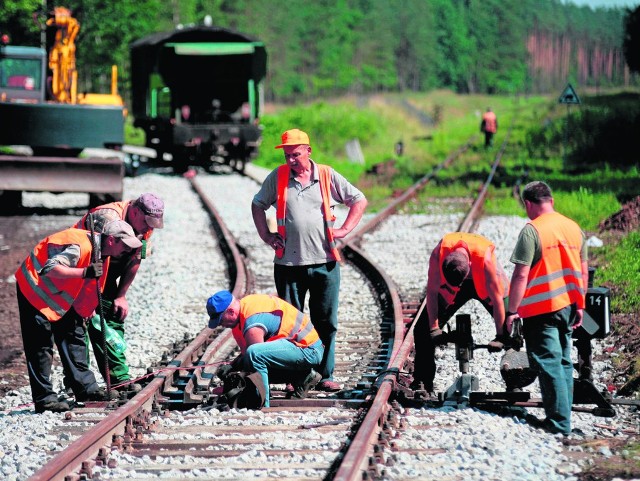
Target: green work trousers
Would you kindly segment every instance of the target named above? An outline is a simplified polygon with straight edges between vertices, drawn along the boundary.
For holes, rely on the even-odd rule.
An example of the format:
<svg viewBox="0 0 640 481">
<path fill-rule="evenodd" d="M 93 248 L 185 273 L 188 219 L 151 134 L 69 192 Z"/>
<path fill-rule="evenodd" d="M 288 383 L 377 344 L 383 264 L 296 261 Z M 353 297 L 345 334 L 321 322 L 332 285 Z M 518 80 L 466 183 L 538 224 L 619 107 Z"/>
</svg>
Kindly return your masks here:
<svg viewBox="0 0 640 481">
<path fill-rule="evenodd" d="M 111 386 L 130 380 L 129 369 L 126 359 L 125 352 L 120 353 L 116 349 L 107 343 L 107 356 L 109 367 L 109 377 Z M 102 332 L 93 326 L 93 318 L 88 323 L 87 329 L 89 337 L 94 353 L 98 369 L 106 383 L 105 360 Z M 124 338 L 124 321 L 115 318 L 113 314 L 113 303 L 111 300 L 103 299 L 103 310 L 105 318 L 105 323 L 116 331 Z M 97 322 L 100 326 L 99 314 L 97 314 L 98 319 Z"/>
<path fill-rule="evenodd" d="M 571 408 L 573 401 L 573 366 L 571 358 L 572 338 L 572 329 L 576 316 L 576 306 L 572 305 L 548 314 L 523 319 L 523 332 L 530 364 L 537 370 L 546 418 L 545 422 L 552 432 L 567 434 L 571 433 Z"/>
</svg>

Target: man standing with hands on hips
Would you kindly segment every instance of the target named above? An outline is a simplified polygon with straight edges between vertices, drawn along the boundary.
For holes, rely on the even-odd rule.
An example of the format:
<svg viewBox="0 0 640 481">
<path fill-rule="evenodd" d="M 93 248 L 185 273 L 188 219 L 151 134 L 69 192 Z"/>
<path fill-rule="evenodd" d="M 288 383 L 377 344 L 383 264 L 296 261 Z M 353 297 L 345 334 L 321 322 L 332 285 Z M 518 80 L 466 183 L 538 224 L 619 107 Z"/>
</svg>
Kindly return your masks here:
<svg viewBox="0 0 640 481">
<path fill-rule="evenodd" d="M 285 164 L 270 172 L 260 190 L 254 197 L 252 205 L 252 216 L 260 238 L 275 250 L 274 277 L 278 296 L 302 311 L 305 304 L 305 297 L 309 292 L 309 308 L 311 320 L 325 347 L 324 355 L 320 366 L 322 378 L 315 389 L 331 392 L 339 391 L 342 387 L 332 379 L 335 362 L 335 340 L 338 321 L 337 317 L 340 280 L 340 255 L 336 246 L 336 240 L 343 238 L 357 226 L 367 206 L 365 195 L 329 166 L 318 164 L 310 158 L 311 150 L 309 136 L 301 130 L 293 129 L 283 133 L 281 144 L 275 147 L 284 149 Z M 337 203 L 344 203 L 350 210 L 341 227 L 334 228 L 333 206 Z M 277 233 L 269 232 L 265 211 L 272 206 L 276 207 Z"/>
<path fill-rule="evenodd" d="M 550 187 L 545 182 L 535 181 L 526 185 L 522 193 L 522 199 L 530 222 L 522 229 L 511 257 L 515 267 L 510 286 L 510 295 L 506 320 L 506 327 L 509 333 L 517 316 L 523 319 L 523 331 L 530 362 L 538 375 L 546 418 L 542 423 L 542 427 L 552 433 L 570 434 L 571 430 L 571 408 L 573 401 L 573 366 L 571 358 L 572 331 L 581 325 L 585 306 L 585 296 L 588 280 L 587 249 L 583 232 L 574 221 L 554 211 L 554 201 Z"/>
</svg>

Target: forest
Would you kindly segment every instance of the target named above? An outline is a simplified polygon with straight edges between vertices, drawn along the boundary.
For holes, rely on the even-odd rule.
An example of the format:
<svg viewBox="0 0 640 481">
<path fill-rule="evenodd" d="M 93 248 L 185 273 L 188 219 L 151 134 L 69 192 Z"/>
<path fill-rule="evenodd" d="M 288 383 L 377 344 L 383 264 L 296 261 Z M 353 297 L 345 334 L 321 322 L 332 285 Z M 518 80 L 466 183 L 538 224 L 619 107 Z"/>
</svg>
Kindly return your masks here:
<svg viewBox="0 0 640 481">
<path fill-rule="evenodd" d="M 265 83 L 266 100 L 277 102 L 301 101 L 341 95 L 407 91 L 424 92 L 443 87 L 460 93 L 507 94 L 525 94 L 555 92 L 569 81 L 581 87 L 609 87 L 635 85 L 638 81 L 626 66 L 623 44 L 626 9 L 580 7 L 557 0 L 314 0 L 144 0 L 61 0 L 61 5 L 71 8 L 81 25 L 77 51 L 80 87 L 92 91 L 107 87 L 112 63 L 120 68 L 120 89 L 126 99 L 128 92 L 129 43 L 149 34 L 202 23 L 208 15 L 213 25 L 240 31 L 265 43 L 268 55 L 268 76 Z M 0 12 L 0 33 L 9 35 L 11 44 L 39 46 L 41 41 L 41 28 L 55 3 L 45 0 L 4 0 Z"/>
</svg>

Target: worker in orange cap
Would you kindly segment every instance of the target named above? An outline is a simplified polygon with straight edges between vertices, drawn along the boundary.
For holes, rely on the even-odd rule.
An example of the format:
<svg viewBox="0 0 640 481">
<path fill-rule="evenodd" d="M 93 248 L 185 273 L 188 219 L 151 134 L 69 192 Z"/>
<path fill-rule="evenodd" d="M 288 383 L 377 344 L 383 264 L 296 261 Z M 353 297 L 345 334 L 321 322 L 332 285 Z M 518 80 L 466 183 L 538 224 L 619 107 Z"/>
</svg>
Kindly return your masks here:
<svg viewBox="0 0 640 481">
<path fill-rule="evenodd" d="M 315 162 L 310 157 L 312 151 L 308 134 L 298 129 L 292 129 L 283 133 L 281 142 L 275 149 L 283 149 L 285 164 L 270 172 L 252 202 L 252 216 L 260 238 L 275 251 L 274 277 L 278 295 L 298 309 L 303 311 L 308 293 L 310 317 L 324 344 L 325 350 L 321 368 L 322 379 L 315 388 L 332 393 L 342 388 L 333 378 L 335 359 L 335 341 L 338 323 L 337 317 L 340 281 L 340 255 L 338 251 L 336 241 L 343 238 L 357 226 L 367 206 L 367 201 L 363 193 L 356 188 L 332 168 Z M 340 202 L 350 208 L 346 218 L 340 227 L 334 227 L 333 207 Z M 272 205 L 276 208 L 277 233 L 269 231 L 265 213 Z"/>
</svg>

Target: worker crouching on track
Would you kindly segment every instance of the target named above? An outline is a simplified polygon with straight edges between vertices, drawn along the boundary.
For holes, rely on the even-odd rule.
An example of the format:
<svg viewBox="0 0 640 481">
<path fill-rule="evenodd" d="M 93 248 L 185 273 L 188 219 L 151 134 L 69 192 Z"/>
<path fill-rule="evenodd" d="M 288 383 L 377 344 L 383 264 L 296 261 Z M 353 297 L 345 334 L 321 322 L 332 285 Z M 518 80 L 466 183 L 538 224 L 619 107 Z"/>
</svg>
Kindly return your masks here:
<svg viewBox="0 0 640 481">
<path fill-rule="evenodd" d="M 550 187 L 544 182 L 537 181 L 526 184 L 521 196 L 530 222 L 522 229 L 510 260 L 516 265 L 511 280 L 511 293 L 506 321 L 506 329 L 510 330 L 516 317 L 523 318 L 523 331 L 530 363 L 537 370 L 546 418 L 540 423 L 542 428 L 553 433 L 569 434 L 571 430 L 571 408 L 573 401 L 572 331 L 582 324 L 588 278 L 587 248 L 584 234 L 574 221 L 556 212 Z"/>
<path fill-rule="evenodd" d="M 163 228 L 164 202 L 154 194 L 146 193 L 133 200 L 116 202 L 95 207 L 76 224 L 77 228 L 89 230 L 88 215 L 90 213 L 93 219 L 95 232 L 101 232 L 104 225 L 111 221 L 119 219 L 131 224 L 137 238 L 142 241 L 143 247 L 119 259 L 112 260 L 105 284 L 102 301 L 106 324 L 124 337 L 125 328 L 124 323 L 129 311 L 126 294 L 136 276 L 142 260 L 151 254 L 150 238 L 154 228 Z M 107 343 L 107 355 L 110 385 L 117 389 L 137 392 L 141 390 L 141 384 L 130 383 L 129 368 L 124 351 L 120 351 Z M 106 382 L 105 363 L 101 331 L 90 321 L 88 331 L 98 368 Z"/>
<path fill-rule="evenodd" d="M 269 407 L 269 375 L 272 370 L 285 371 L 292 371 L 291 380 L 294 387 L 294 395 L 301 398 L 305 397 L 309 389 L 320 381 L 321 375 L 314 370 L 320 365 L 324 352 L 324 347 L 308 316 L 278 297 L 262 294 L 252 294 L 237 300 L 229 291 L 219 291 L 207 300 L 207 310 L 210 317 L 208 327 L 213 328 L 222 325 L 242 334 L 242 339 L 237 339 L 241 348 L 243 369 L 248 372 L 256 372 L 260 374 L 265 394 L 264 407 Z"/>
<path fill-rule="evenodd" d="M 509 343 L 510 338 L 503 328 L 505 317 L 505 305 L 509 290 L 509 281 L 501 265 L 497 262 L 495 254 L 495 245 L 489 240 L 477 234 L 456 232 L 445 235 L 431 253 L 429 263 L 426 293 L 427 309 L 417 320 L 414 329 L 415 355 L 412 389 L 423 389 L 432 394 L 436 368 L 435 363 L 435 346 L 447 341 L 442 329 L 453 315 L 458 310 L 471 299 L 477 299 L 493 315 L 496 331 L 496 338 L 489 343 L 489 351 L 498 352 Z"/>
<path fill-rule="evenodd" d="M 105 225 L 99 238 L 93 243 L 89 231 L 72 228 L 50 235 L 37 245 L 15 273 L 21 327 L 30 384 L 36 412 L 40 413 L 45 411 L 62 412 L 70 410 L 70 405 L 65 401 L 59 401 L 50 379 L 53 356 L 53 343 L 57 345 L 65 377 L 78 402 L 106 400 L 107 394 L 104 388 L 99 388 L 94 375 L 88 367 L 85 322 L 93 315 L 98 303 L 96 280 L 100 279 L 103 290 L 109 266 L 109 261 L 141 247 L 142 243 L 136 238 L 131 226 L 120 219 Z M 99 251 L 96 261 L 91 260 L 95 244 Z"/>
</svg>

